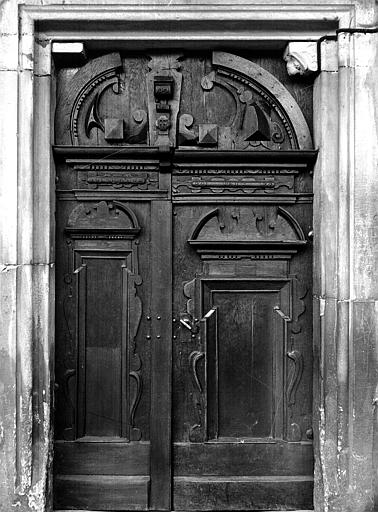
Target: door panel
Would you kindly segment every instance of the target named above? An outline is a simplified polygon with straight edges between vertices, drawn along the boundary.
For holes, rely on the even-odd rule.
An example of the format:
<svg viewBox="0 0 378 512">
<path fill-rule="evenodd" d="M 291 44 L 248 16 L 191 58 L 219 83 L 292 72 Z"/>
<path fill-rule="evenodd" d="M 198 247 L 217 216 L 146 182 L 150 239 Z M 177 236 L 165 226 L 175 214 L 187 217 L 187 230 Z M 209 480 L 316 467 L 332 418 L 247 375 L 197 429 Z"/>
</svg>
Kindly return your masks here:
<svg viewBox="0 0 378 512">
<path fill-rule="evenodd" d="M 150 467 L 150 360 L 151 356 L 149 314 L 151 306 L 151 263 L 149 255 L 151 248 L 151 207 L 149 202 L 80 201 L 67 200 L 67 192 L 58 190 L 57 227 L 57 296 L 56 391 L 54 481 L 54 506 L 59 509 L 120 510 L 146 509 L 149 503 Z M 57 169 L 60 174 L 72 176 L 71 166 L 61 163 Z"/>
<path fill-rule="evenodd" d="M 208 439 L 249 438 L 270 437 L 282 422 L 281 416 L 280 397 L 275 400 L 274 392 L 278 386 L 282 389 L 282 375 L 279 371 L 277 361 L 282 358 L 283 336 L 282 323 L 275 313 L 274 307 L 281 304 L 280 290 L 270 281 L 247 282 L 234 279 L 227 281 L 207 281 L 203 282 L 204 307 L 216 307 L 218 312 L 216 331 L 217 335 L 206 340 L 207 367 L 208 373 L 208 402 L 218 402 L 212 408 L 213 414 L 208 414 Z M 283 287 L 288 284 L 284 282 Z"/>
<path fill-rule="evenodd" d="M 295 246 L 292 215 L 273 206 L 223 204 L 218 200 L 215 208 L 196 204 L 175 203 L 174 230 L 174 289 L 175 325 L 173 398 L 174 472 L 174 510 L 262 510 L 307 509 L 312 508 L 313 464 L 311 433 L 311 404 L 299 396 L 311 396 L 312 355 L 311 338 L 311 277 L 308 250 Z M 301 206 L 303 224 L 311 221 L 311 205 Z"/>
</svg>

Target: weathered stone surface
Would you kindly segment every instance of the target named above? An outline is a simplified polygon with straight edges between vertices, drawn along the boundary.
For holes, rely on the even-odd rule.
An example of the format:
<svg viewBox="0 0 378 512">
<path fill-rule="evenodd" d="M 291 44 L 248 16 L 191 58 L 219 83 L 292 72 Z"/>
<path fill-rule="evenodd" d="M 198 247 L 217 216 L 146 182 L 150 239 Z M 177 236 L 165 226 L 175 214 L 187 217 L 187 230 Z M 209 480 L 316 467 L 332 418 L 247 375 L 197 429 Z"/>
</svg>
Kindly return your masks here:
<svg viewBox="0 0 378 512">
<path fill-rule="evenodd" d="M 16 403 L 16 271 L 16 267 L 9 267 L 0 271 L 0 282 L 1 296 L 0 301 L 1 317 L 0 340 L 0 462 L 0 510 L 5 512 L 12 509 L 15 475 L 15 425 Z"/>
<path fill-rule="evenodd" d="M 315 208 L 321 208 L 314 227 L 315 241 L 315 275 L 319 272 L 319 286 L 315 285 L 320 297 L 316 312 L 321 317 L 319 322 L 315 317 L 315 356 L 319 366 L 318 387 L 320 410 L 316 412 L 319 423 L 318 438 L 315 444 L 318 453 L 315 475 L 315 509 L 331 512 L 348 511 L 368 512 L 374 510 L 374 491 L 373 454 L 375 410 L 374 406 L 377 381 L 377 363 L 376 328 L 378 319 L 376 304 L 378 291 L 377 274 L 378 255 L 376 238 L 377 202 L 377 95 L 371 84 L 377 80 L 377 36 L 373 34 L 340 34 L 338 42 L 322 43 L 322 72 L 315 82 L 314 95 L 315 117 L 314 136 L 316 144 L 320 146 L 319 158 L 315 170 Z M 317 101 L 325 106 L 325 110 L 316 108 Z M 338 71 L 334 68 L 337 55 Z M 332 173 L 332 166 L 337 169 L 337 173 Z"/>
<path fill-rule="evenodd" d="M 18 149 L 18 215 L 17 223 L 18 245 L 17 249 L 18 253 L 17 260 L 19 264 L 29 264 L 33 263 L 33 163 L 33 104 L 30 100 L 33 95 L 33 75 L 32 71 L 23 71 L 19 73 L 18 85 L 20 92 L 18 126 L 19 138 Z"/>
<path fill-rule="evenodd" d="M 0 71 L 0 90 L 8 92 L 3 97 L 0 103 L 0 138 L 3 150 L 0 153 L 0 261 L 0 265 L 11 264 L 16 264 L 17 260 L 17 114 L 18 110 L 17 103 L 17 72 L 13 71 Z M 6 152 L 3 148 L 7 148 Z"/>
<path fill-rule="evenodd" d="M 377 300 L 378 296 L 378 184 L 377 176 L 378 156 L 378 91 L 377 87 L 378 79 L 378 34 L 356 34 L 354 42 L 355 48 L 355 54 L 362 56 L 356 61 L 355 80 L 355 110 L 356 114 L 355 121 L 354 173 L 352 177 L 353 191 L 352 199 L 354 206 L 353 218 L 354 286 L 355 297 Z"/>
<path fill-rule="evenodd" d="M 338 124 L 338 74 L 324 72 L 319 75 L 314 84 L 314 146 L 320 150 L 314 170 L 314 221 L 314 294 L 323 297 L 337 297 L 337 251 L 338 191 L 338 173 L 331 171 L 337 168 L 338 162 L 338 146 L 337 142 Z"/>
<path fill-rule="evenodd" d="M 51 77 L 48 75 L 35 75 L 34 79 L 35 95 L 35 104 L 34 116 L 35 122 L 40 128 L 38 133 L 34 133 L 34 148 L 33 163 L 34 167 L 33 186 L 33 262 L 36 264 L 44 264 L 54 261 L 55 219 L 54 215 L 55 207 L 55 169 L 51 146 L 52 141 L 50 120 L 51 110 Z"/>
</svg>

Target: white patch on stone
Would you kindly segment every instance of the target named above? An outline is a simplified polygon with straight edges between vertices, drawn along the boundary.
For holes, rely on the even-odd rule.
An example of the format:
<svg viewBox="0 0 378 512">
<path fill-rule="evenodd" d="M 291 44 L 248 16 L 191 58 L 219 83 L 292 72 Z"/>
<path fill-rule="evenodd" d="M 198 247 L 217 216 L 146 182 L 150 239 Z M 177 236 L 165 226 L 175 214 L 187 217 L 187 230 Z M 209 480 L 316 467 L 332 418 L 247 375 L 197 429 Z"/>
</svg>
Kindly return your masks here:
<svg viewBox="0 0 378 512">
<path fill-rule="evenodd" d="M 286 47 L 283 58 L 286 61 L 287 71 L 290 76 L 298 75 L 308 75 L 318 71 L 317 46 L 317 42 L 291 42 Z"/>
</svg>

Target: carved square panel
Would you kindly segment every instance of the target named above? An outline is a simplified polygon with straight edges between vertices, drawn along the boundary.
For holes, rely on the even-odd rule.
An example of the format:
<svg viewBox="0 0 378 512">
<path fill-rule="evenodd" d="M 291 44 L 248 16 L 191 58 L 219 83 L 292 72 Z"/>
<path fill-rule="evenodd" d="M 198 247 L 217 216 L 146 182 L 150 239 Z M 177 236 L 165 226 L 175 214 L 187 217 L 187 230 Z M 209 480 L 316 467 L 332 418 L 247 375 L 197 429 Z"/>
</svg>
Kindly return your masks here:
<svg viewBox="0 0 378 512">
<path fill-rule="evenodd" d="M 124 138 L 124 124 L 123 119 L 113 118 L 105 118 L 105 139 L 114 141 L 117 140 L 122 141 Z"/>
<path fill-rule="evenodd" d="M 154 95 L 157 100 L 164 99 L 168 99 L 173 96 L 174 80 L 172 76 L 154 76 Z"/>
</svg>

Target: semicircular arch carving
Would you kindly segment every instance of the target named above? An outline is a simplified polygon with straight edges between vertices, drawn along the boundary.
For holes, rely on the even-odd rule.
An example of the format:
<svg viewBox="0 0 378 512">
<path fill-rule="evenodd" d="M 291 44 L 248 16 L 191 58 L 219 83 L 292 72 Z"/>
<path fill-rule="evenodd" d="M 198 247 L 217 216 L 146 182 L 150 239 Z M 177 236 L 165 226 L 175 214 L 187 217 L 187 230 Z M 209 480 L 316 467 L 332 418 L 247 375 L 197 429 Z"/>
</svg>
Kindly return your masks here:
<svg viewBox="0 0 378 512">
<path fill-rule="evenodd" d="M 241 205 L 232 208 L 219 207 L 209 211 L 199 219 L 188 242 L 193 248 L 201 253 L 206 252 L 210 253 L 214 250 L 222 249 L 235 252 L 245 249 L 252 251 L 263 248 L 279 252 L 286 248 L 297 250 L 308 243 L 299 222 L 293 215 L 280 206 L 257 206 L 252 207 Z"/>
<path fill-rule="evenodd" d="M 282 83 L 269 72 L 260 66 L 244 58 L 225 52 L 219 52 L 217 51 L 213 53 L 212 61 L 214 66 L 221 75 L 230 77 L 253 89 L 265 99 L 279 115 L 291 139 L 292 149 L 309 150 L 313 148 L 310 131 L 301 109 L 294 98 Z"/>
<path fill-rule="evenodd" d="M 66 226 L 66 231 L 71 237 L 78 238 L 124 238 L 133 239 L 138 235 L 141 229 L 135 214 L 129 207 L 118 201 L 101 201 L 95 205 L 79 204 L 71 213 Z"/>
<path fill-rule="evenodd" d="M 205 55 L 203 65 L 184 55 L 169 53 L 149 56 L 142 54 L 134 58 L 115 52 L 90 60 L 69 79 L 58 102 L 56 114 L 56 140 L 58 144 L 78 146 L 121 146 L 136 145 L 219 150 L 264 151 L 311 150 L 312 146 L 310 131 L 299 105 L 281 82 L 265 69 L 249 60 L 226 52 L 215 51 Z"/>
</svg>

